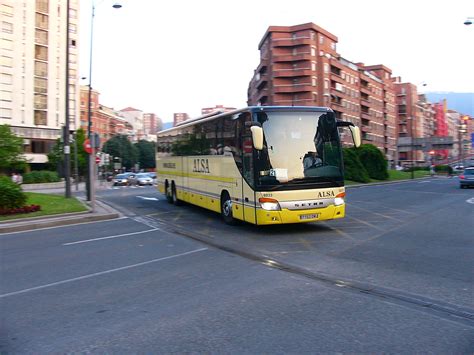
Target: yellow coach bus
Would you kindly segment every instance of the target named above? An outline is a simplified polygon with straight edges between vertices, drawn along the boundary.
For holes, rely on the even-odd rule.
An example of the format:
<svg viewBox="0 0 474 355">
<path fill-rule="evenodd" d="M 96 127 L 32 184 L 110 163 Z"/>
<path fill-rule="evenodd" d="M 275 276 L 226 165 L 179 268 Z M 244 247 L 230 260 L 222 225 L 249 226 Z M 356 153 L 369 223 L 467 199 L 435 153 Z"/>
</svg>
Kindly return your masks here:
<svg viewBox="0 0 474 355">
<path fill-rule="evenodd" d="M 351 123 L 337 120 L 333 111 L 324 107 L 303 107 L 257 106 L 225 113 L 221 112 L 185 121 L 175 127 L 157 133 L 157 181 L 159 191 L 165 194 L 168 201 L 177 205 L 182 201 L 203 207 L 220 213 L 226 223 L 231 224 L 239 220 L 259 225 L 311 222 L 345 217 L 345 196 L 342 151 L 338 127 L 349 127 L 355 146 L 360 145 L 360 130 Z"/>
</svg>

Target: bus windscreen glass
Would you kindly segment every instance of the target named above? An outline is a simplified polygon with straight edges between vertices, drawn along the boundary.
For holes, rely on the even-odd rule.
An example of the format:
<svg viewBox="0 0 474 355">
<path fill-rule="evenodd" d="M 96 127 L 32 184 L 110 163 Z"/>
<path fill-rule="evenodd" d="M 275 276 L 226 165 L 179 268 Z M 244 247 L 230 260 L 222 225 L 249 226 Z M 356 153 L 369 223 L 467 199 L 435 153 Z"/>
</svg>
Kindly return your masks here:
<svg viewBox="0 0 474 355">
<path fill-rule="evenodd" d="M 298 112 L 266 111 L 257 114 L 257 119 L 261 123 L 264 133 L 264 147 L 262 151 L 257 151 L 256 162 L 257 185 L 261 188 L 268 187 L 303 185 L 307 184 L 308 188 L 315 185 L 338 185 L 343 183 L 343 169 L 340 142 L 334 114 L 330 112 L 314 112 L 306 111 Z"/>
</svg>

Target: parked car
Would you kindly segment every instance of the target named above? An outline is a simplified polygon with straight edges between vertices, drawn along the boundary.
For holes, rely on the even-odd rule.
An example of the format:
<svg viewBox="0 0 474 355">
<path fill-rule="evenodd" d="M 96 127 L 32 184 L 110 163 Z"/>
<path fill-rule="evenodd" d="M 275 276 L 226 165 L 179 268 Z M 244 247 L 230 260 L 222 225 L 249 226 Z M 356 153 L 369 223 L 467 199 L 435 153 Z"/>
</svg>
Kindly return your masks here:
<svg viewBox="0 0 474 355">
<path fill-rule="evenodd" d="M 116 186 L 126 186 L 135 185 L 137 182 L 135 173 L 122 173 L 124 174 L 120 174 L 116 175 L 113 181 L 113 185 Z"/>
<path fill-rule="evenodd" d="M 463 173 L 459 176 L 460 188 L 471 187 L 469 186 L 474 186 L 474 167 L 472 167 L 464 169 Z"/>
<path fill-rule="evenodd" d="M 140 173 L 136 175 L 136 180 L 137 184 L 141 186 L 148 185 L 153 185 L 153 180 L 149 173 Z"/>
</svg>

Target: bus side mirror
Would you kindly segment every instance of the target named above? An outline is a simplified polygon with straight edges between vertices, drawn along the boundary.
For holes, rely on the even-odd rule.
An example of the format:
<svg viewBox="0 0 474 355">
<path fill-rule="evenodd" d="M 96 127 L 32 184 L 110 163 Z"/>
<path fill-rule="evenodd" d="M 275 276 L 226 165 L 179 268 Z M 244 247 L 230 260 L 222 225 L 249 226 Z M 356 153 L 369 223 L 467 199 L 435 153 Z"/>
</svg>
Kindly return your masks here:
<svg viewBox="0 0 474 355">
<path fill-rule="evenodd" d="M 360 129 L 358 126 L 354 126 L 350 125 L 349 128 L 351 132 L 355 147 L 360 147 L 361 143 L 361 138 Z"/>
<path fill-rule="evenodd" d="M 256 150 L 262 150 L 263 148 L 263 131 L 262 127 L 256 126 L 252 126 L 250 127 L 252 135 L 253 145 Z"/>
</svg>

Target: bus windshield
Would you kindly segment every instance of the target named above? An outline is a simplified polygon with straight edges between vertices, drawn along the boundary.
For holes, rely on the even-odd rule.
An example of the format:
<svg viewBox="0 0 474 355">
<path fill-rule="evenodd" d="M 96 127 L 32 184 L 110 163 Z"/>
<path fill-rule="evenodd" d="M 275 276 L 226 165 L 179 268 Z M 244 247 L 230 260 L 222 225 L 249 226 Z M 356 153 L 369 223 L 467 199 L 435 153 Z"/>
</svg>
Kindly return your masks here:
<svg viewBox="0 0 474 355">
<path fill-rule="evenodd" d="M 334 113 L 330 112 L 319 112 L 303 111 L 299 112 L 267 111 L 257 113 L 257 120 L 261 123 L 264 133 L 264 147 L 262 151 L 257 151 L 256 163 L 257 183 L 261 189 L 280 186 L 295 187 L 295 185 L 311 187 L 318 186 L 343 186 L 343 170 L 341 148 Z"/>
</svg>

